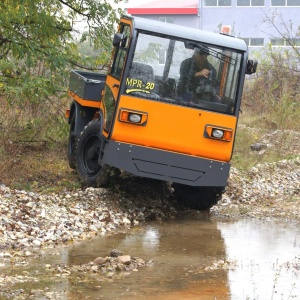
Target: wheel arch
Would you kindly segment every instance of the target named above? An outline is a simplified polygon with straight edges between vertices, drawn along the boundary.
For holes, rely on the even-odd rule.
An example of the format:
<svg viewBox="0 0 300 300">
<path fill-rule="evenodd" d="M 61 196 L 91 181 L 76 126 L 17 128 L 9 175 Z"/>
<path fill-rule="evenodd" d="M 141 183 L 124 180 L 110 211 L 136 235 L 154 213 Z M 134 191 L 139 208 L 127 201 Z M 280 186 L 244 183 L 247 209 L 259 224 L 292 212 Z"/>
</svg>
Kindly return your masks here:
<svg viewBox="0 0 300 300">
<path fill-rule="evenodd" d="M 101 114 L 98 108 L 93 108 L 80 105 L 77 101 L 73 101 L 70 107 L 70 113 L 68 122 L 70 125 L 73 117 L 74 115 L 75 117 L 75 123 L 74 134 L 78 137 L 84 128 L 91 120 L 98 119 L 102 119 Z"/>
</svg>

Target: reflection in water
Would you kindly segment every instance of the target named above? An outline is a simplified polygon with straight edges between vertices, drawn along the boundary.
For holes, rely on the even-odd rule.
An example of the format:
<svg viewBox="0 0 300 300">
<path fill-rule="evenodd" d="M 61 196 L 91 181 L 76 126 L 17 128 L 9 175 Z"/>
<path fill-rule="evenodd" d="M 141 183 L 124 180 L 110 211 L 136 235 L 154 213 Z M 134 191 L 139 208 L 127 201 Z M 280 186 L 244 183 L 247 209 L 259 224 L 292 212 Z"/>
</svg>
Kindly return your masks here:
<svg viewBox="0 0 300 300">
<path fill-rule="evenodd" d="M 52 299 L 70 300 L 89 299 L 140 299 L 153 300 L 160 299 L 169 300 L 178 299 L 182 300 L 187 299 L 215 300 L 266 299 L 300 299 L 300 287 L 298 282 L 300 273 L 300 233 L 297 224 L 281 222 L 269 222 L 249 219 L 237 221 L 212 221 L 208 217 L 198 214 L 160 224 L 156 223 L 132 230 L 127 234 L 121 234 L 97 238 L 93 240 L 67 247 L 57 248 L 60 252 L 59 256 L 52 256 L 50 252 L 29 266 L 18 269 L 14 268 L 11 272 L 22 274 L 26 272 L 40 278 L 39 282 L 14 286 L 15 289 L 22 288 L 28 291 L 38 289 L 52 293 Z M 84 264 L 94 260 L 98 256 L 106 256 L 115 248 L 132 256 L 140 257 L 145 260 L 156 260 L 155 266 L 142 268 L 137 272 L 132 272 L 130 276 L 117 279 L 104 279 L 100 276 L 86 275 L 82 273 L 68 276 L 57 277 L 46 272 L 45 264 L 55 264 L 66 263 L 70 266 Z M 232 270 L 204 270 L 220 260 L 236 261 L 236 268 Z M 37 297 L 33 299 L 46 299 Z"/>
<path fill-rule="evenodd" d="M 218 222 L 218 228 L 220 229 L 226 245 L 227 259 L 237 261 L 238 267 L 234 270 L 230 270 L 228 275 L 232 300 L 237 299 L 300 299 L 300 231 L 299 224 L 295 223 L 291 223 L 251 220 L 242 220 L 238 222 Z"/>
<path fill-rule="evenodd" d="M 106 256 L 111 249 L 115 248 L 126 254 L 139 257 L 145 260 L 155 260 L 156 264 L 152 267 L 145 267 L 125 278 L 119 280 L 114 283 L 101 282 L 101 299 L 166 299 L 229 299 L 229 292 L 227 284 L 227 271 L 221 270 L 207 272 L 203 270 L 215 261 L 225 258 L 224 242 L 216 223 L 203 216 L 195 217 L 189 216 L 183 219 L 161 224 L 155 223 L 125 235 L 115 235 L 103 238 L 99 238 L 91 242 L 76 246 L 69 253 L 69 264 L 77 264 L 93 260 L 96 256 Z M 93 291 L 89 288 L 81 286 L 81 291 L 94 299 L 99 296 L 99 291 Z M 69 290 L 69 299 L 77 299 L 79 283 L 76 288 L 72 286 Z"/>
<path fill-rule="evenodd" d="M 144 249 L 147 250 L 147 249 L 151 249 L 152 251 L 158 249 L 159 243 L 159 237 L 160 237 L 158 229 L 152 228 L 150 227 L 145 231 L 142 244 Z"/>
</svg>

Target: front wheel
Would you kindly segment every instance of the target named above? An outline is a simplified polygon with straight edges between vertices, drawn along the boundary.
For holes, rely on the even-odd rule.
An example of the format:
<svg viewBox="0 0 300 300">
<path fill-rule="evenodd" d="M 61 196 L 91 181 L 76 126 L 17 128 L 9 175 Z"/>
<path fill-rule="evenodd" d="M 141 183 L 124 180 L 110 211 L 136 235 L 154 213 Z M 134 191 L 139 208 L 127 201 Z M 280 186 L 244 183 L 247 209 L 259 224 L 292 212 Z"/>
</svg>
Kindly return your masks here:
<svg viewBox="0 0 300 300">
<path fill-rule="evenodd" d="M 192 209 L 201 210 L 206 210 L 210 208 L 216 204 L 222 197 L 223 192 L 225 191 L 225 187 L 197 187 L 174 183 L 173 186 L 176 197 L 180 201 L 186 206 Z"/>
<path fill-rule="evenodd" d="M 76 147 L 76 168 L 79 175 L 81 179 L 85 182 L 90 185 L 99 186 L 106 186 L 108 179 L 108 166 L 101 166 L 99 163 L 99 156 L 102 148 L 103 138 L 100 132 L 101 128 L 101 124 L 99 120 L 93 120 L 85 126 L 78 140 Z"/>
</svg>

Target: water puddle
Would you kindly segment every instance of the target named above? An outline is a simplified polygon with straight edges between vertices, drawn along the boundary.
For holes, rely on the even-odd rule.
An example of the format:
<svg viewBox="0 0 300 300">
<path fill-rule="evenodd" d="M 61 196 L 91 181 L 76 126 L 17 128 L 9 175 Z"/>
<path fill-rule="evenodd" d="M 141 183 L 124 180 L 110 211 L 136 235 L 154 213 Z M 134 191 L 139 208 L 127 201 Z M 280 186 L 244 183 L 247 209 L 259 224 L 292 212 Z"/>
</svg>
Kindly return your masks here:
<svg viewBox="0 0 300 300">
<path fill-rule="evenodd" d="M 236 222 L 218 222 L 217 227 L 221 232 L 222 238 L 224 239 L 227 259 L 237 261 L 237 269 L 228 271 L 228 281 L 230 288 L 231 299 L 300 299 L 300 230 L 299 223 L 291 223 L 253 220 L 243 220 Z"/>
<path fill-rule="evenodd" d="M 253 220 L 249 219 L 237 221 L 211 220 L 206 216 L 196 214 L 163 223 L 153 223 L 132 230 L 128 233 L 96 238 L 90 241 L 45 251 L 44 255 L 26 266 L 2 267 L 2 274 L 24 277 L 24 281 L 10 286 L 5 293 L 1 293 L 6 287 L 0 284 L 0 294 L 3 299 L 14 293 L 16 299 L 28 299 L 24 295 L 31 295 L 30 299 L 166 299 L 273 299 L 300 299 L 300 229 L 298 223 Z M 105 258 L 112 249 L 118 249 L 125 254 L 156 262 L 152 265 L 140 268 L 125 275 L 108 278 L 82 273 L 60 276 L 46 270 L 45 265 L 66 264 L 70 266 L 85 264 L 100 256 Z"/>
</svg>

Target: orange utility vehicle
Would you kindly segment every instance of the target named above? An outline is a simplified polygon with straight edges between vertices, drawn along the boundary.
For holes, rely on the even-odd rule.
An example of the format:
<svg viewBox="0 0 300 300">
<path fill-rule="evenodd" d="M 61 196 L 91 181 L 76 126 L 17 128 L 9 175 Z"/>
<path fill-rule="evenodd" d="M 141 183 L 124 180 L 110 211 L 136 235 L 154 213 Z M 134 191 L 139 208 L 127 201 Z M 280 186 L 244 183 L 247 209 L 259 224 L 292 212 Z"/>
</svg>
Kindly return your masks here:
<svg viewBox="0 0 300 300">
<path fill-rule="evenodd" d="M 214 205 L 220 198 L 227 184 L 238 119 L 245 74 L 252 74 L 256 71 L 257 61 L 248 60 L 248 50 L 244 41 L 227 35 L 208 32 L 167 23 L 127 16 L 123 16 L 113 40 L 113 49 L 108 74 L 102 74 L 80 71 L 71 71 L 69 89 L 69 95 L 74 98 L 66 114 L 69 119 L 70 128 L 69 145 L 69 162 L 71 167 L 76 169 L 81 179 L 89 184 L 102 186 L 107 182 L 108 167 L 112 166 L 139 176 L 172 182 L 175 194 L 188 206 L 195 209 L 207 209 Z M 195 79 L 194 62 L 188 64 L 182 62 L 198 54 L 205 56 L 206 75 Z"/>
</svg>

